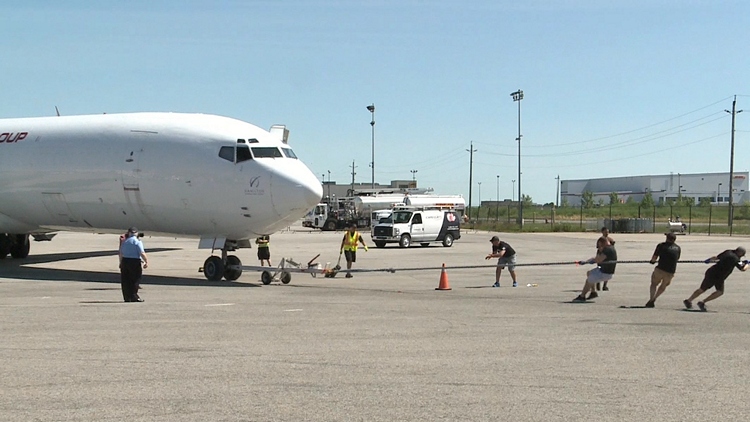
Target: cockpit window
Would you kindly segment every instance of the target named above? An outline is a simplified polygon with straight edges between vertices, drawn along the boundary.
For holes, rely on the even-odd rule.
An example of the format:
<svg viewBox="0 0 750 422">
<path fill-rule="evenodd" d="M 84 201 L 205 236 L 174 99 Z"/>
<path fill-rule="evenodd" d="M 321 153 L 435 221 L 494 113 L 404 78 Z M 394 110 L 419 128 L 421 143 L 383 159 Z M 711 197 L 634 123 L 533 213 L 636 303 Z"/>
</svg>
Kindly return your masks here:
<svg viewBox="0 0 750 422">
<path fill-rule="evenodd" d="M 233 163 L 238 163 L 253 159 L 252 155 L 248 146 L 239 144 L 235 147 L 225 146 L 220 148 L 219 157 Z M 235 155 L 235 150 L 236 152 L 236 158 Z"/>
<path fill-rule="evenodd" d="M 281 158 L 282 155 L 278 148 L 274 147 L 253 147 L 252 150 L 253 156 L 256 158 Z"/>
<path fill-rule="evenodd" d="M 237 148 L 237 161 L 235 162 L 239 163 L 245 161 L 250 160 L 253 158 L 250 152 L 250 148 L 248 146 L 244 145 L 238 145 Z"/>
<path fill-rule="evenodd" d="M 247 140 L 247 143 L 259 143 L 259 141 L 257 139 L 253 138 Z"/>
<path fill-rule="evenodd" d="M 285 156 L 289 158 L 297 159 L 297 157 L 291 148 L 282 148 L 282 152 L 283 151 Z"/>
</svg>

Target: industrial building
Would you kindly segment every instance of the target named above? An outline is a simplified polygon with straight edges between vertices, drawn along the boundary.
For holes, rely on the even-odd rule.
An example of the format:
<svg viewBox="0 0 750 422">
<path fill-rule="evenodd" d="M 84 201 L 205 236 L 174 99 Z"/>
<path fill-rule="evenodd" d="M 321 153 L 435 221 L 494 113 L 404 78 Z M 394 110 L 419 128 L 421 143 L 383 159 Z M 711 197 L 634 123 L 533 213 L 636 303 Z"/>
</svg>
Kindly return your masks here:
<svg viewBox="0 0 750 422">
<path fill-rule="evenodd" d="M 680 198 L 693 198 L 697 205 L 702 198 L 708 198 L 713 205 L 729 204 L 729 185 L 730 173 L 724 173 L 704 173 L 688 174 L 672 173 L 664 175 L 650 175 L 593 179 L 561 180 L 561 203 L 573 206 L 580 206 L 582 194 L 587 191 L 592 193 L 594 203 L 600 203 L 609 204 L 611 192 L 617 193 L 619 201 L 623 203 L 630 201 L 640 202 L 646 194 L 650 192 L 655 204 L 665 204 Z M 734 172 L 732 187 L 734 204 L 740 204 L 750 200 L 750 192 L 748 192 L 748 172 Z"/>
</svg>

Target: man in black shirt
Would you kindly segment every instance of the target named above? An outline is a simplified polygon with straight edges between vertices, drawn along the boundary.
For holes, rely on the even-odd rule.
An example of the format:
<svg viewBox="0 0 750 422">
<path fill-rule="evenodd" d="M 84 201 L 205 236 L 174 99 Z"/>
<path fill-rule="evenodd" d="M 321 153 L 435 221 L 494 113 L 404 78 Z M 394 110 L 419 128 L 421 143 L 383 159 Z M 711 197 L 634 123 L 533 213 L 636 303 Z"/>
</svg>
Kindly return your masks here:
<svg viewBox="0 0 750 422">
<path fill-rule="evenodd" d="M 681 249 L 675 242 L 677 236 L 673 233 L 666 233 L 666 241 L 658 244 L 651 258 L 650 263 L 655 264 L 658 258 L 658 263 L 651 276 L 650 294 L 650 298 L 644 307 L 649 308 L 654 308 L 656 300 L 666 289 L 670 284 L 676 271 L 676 267 L 681 254 Z"/>
<path fill-rule="evenodd" d="M 587 272 L 587 277 L 581 294 L 572 301 L 575 302 L 584 302 L 587 300 L 586 295 L 591 290 L 588 300 L 598 297 L 598 295 L 594 289 L 596 283 L 610 281 L 615 272 L 617 257 L 616 251 L 609 243 L 606 237 L 600 237 L 597 242 L 597 255 L 584 263 L 597 263 L 598 267 Z"/>
<path fill-rule="evenodd" d="M 512 286 L 517 288 L 517 282 L 515 270 L 516 260 L 516 252 L 508 243 L 500 241 L 497 236 L 493 236 L 490 240 L 492 244 L 492 253 L 487 255 L 485 259 L 488 260 L 492 258 L 498 258 L 498 260 L 495 277 L 496 280 L 492 287 L 501 287 L 499 282 L 502 270 L 506 265 L 513 281 Z"/>
<path fill-rule="evenodd" d="M 747 253 L 744 247 L 739 247 L 734 250 L 727 250 L 706 260 L 706 263 L 716 262 L 716 263 L 705 272 L 704 279 L 700 287 L 687 299 L 683 301 L 686 308 L 692 308 L 692 301 L 704 292 L 714 286 L 716 290 L 702 301 L 699 301 L 697 304 L 701 311 L 706 311 L 705 303 L 715 299 L 723 295 L 724 289 L 724 282 L 728 276 L 732 273 L 735 267 L 742 271 L 748 270 L 748 261 L 739 260 Z"/>
</svg>

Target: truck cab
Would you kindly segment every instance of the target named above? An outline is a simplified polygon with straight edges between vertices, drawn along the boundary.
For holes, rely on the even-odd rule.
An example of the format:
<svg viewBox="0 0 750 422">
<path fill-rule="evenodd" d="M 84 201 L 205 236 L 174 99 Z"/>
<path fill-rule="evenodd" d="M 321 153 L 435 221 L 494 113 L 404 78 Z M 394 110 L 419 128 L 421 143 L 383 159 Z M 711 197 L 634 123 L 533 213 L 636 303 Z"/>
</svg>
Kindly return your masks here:
<svg viewBox="0 0 750 422">
<path fill-rule="evenodd" d="M 382 248 L 389 243 L 398 243 L 399 247 L 404 248 L 408 247 L 413 243 L 418 243 L 424 247 L 433 242 L 442 242 L 443 246 L 450 247 L 456 239 L 460 239 L 460 219 L 456 210 L 433 209 L 418 207 L 399 207 L 391 209 L 391 215 L 381 220 L 373 226 L 371 234 L 373 241 L 378 248 Z"/>
</svg>

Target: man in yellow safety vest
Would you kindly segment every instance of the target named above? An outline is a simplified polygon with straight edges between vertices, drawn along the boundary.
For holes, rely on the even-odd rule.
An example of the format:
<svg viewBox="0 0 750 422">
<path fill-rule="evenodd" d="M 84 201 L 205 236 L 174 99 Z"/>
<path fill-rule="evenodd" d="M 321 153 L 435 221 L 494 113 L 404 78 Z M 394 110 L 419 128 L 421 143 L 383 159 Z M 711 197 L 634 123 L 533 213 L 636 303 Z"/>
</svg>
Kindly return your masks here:
<svg viewBox="0 0 750 422">
<path fill-rule="evenodd" d="M 347 271 L 346 278 L 351 278 L 352 274 L 348 270 L 350 270 L 354 262 L 356 262 L 356 252 L 358 248 L 358 242 L 361 242 L 366 252 L 368 249 L 361 234 L 356 230 L 357 228 L 356 224 L 352 224 L 344 234 L 339 252 L 345 254 L 347 264 Z"/>
</svg>

